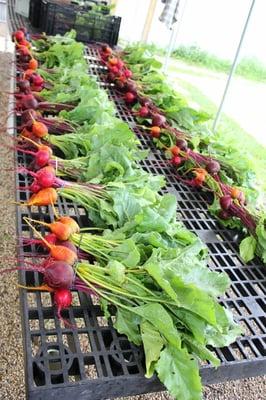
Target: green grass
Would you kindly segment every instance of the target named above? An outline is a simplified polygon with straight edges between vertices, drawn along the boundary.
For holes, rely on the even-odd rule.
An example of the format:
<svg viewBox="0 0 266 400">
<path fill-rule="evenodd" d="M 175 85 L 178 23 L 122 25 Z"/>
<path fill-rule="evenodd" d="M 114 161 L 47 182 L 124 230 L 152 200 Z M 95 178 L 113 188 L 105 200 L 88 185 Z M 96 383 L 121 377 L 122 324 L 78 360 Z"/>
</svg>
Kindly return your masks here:
<svg viewBox="0 0 266 400">
<path fill-rule="evenodd" d="M 217 135 L 217 141 L 221 140 L 224 144 L 228 144 L 228 146 L 237 149 L 242 149 L 250 154 L 253 160 L 253 166 L 259 182 L 261 183 L 261 187 L 265 190 L 266 186 L 265 169 L 266 171 L 266 148 L 261 145 L 233 119 L 224 114 L 222 114 Z M 186 96 L 188 100 L 198 104 L 203 110 L 215 117 L 217 110 L 217 106 L 197 88 L 193 85 L 184 80 L 178 78 L 178 85 L 182 88 L 186 90 L 187 94 Z"/>
<path fill-rule="evenodd" d="M 181 46 L 176 49 L 172 54 L 172 58 L 174 58 L 185 61 L 190 64 L 193 65 L 205 67 L 214 71 L 228 73 L 231 67 L 232 61 L 223 59 L 211 54 L 197 46 L 193 45 L 194 46 Z M 266 82 L 266 66 L 264 65 L 258 60 L 254 58 L 246 58 L 241 59 L 236 69 L 236 74 L 243 77 L 247 79 L 263 82 Z"/>
<path fill-rule="evenodd" d="M 233 61 L 220 58 L 202 49 L 196 45 L 191 46 L 180 46 L 172 52 L 172 58 L 184 61 L 191 65 L 200 66 L 218 72 L 229 73 Z M 246 57 L 239 62 L 234 74 L 244 77 L 244 78 L 260 82 L 266 82 L 266 66 L 257 59 Z M 141 43 L 141 47 L 149 51 L 153 55 L 166 56 L 166 49 L 160 47 L 153 43 L 151 44 Z"/>
</svg>

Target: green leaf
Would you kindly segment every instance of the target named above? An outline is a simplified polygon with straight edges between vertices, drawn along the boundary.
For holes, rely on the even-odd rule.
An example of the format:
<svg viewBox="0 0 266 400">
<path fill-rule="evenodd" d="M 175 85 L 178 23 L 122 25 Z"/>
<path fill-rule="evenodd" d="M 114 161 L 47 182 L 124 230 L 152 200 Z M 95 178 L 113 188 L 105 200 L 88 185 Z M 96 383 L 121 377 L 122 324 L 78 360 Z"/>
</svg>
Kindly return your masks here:
<svg viewBox="0 0 266 400">
<path fill-rule="evenodd" d="M 158 374 L 159 378 L 164 384 L 172 396 L 179 400 L 202 400 L 201 391 L 201 382 L 197 363 L 187 351 L 185 348 L 181 349 L 177 349 L 171 346 L 167 346 L 161 353 L 160 358 L 155 367 Z"/>
<path fill-rule="evenodd" d="M 151 304 L 146 304 L 142 306 L 134 307 L 134 311 L 144 319 L 151 323 L 160 333 L 173 347 L 180 348 L 181 346 L 181 341 L 180 336 L 174 325 L 173 321 L 170 315 L 163 306 L 157 303 L 149 303 Z"/>
<path fill-rule="evenodd" d="M 137 224 L 137 227 L 136 227 L 139 232 L 148 232 L 153 231 L 162 232 L 168 229 L 168 224 L 165 219 L 161 216 L 153 209 L 149 208 L 145 208 L 144 210 L 137 215 L 136 214 L 135 220 Z"/>
<path fill-rule="evenodd" d="M 128 239 L 124 241 L 123 242 L 123 243 L 117 246 L 114 251 L 111 252 L 110 255 L 117 260 L 123 262 L 124 265 L 130 268 L 137 266 L 140 260 L 140 255 L 139 251 L 137 247 L 132 239 Z"/>
<path fill-rule="evenodd" d="M 190 311 L 183 309 L 176 309 L 171 311 L 174 313 L 174 314 L 182 323 L 186 328 L 186 329 L 190 331 L 199 344 L 205 344 L 205 336 L 204 332 L 206 325 L 206 321 L 202 319 L 202 318 Z"/>
<path fill-rule="evenodd" d="M 194 353 L 196 355 L 202 360 L 206 361 L 207 360 L 211 362 L 216 367 L 220 366 L 220 361 L 214 354 L 214 353 L 209 350 L 204 346 L 199 343 L 199 342 L 195 340 L 190 336 L 186 334 L 183 334 L 183 337 L 186 344 L 188 348 L 190 353 Z"/>
<path fill-rule="evenodd" d="M 112 277 L 114 282 L 119 284 L 120 285 L 124 282 L 126 278 L 125 271 L 125 266 L 119 262 L 115 260 L 112 260 L 108 262 L 107 267 L 107 271 L 111 277 Z"/>
<path fill-rule="evenodd" d="M 120 226 L 121 226 L 126 222 L 130 220 L 135 217 L 135 215 L 141 211 L 141 207 L 138 201 L 128 190 L 124 189 L 120 189 L 112 193 L 112 197 L 114 202 L 113 208 L 117 215 Z"/>
<path fill-rule="evenodd" d="M 155 363 L 159 358 L 161 350 L 164 344 L 164 341 L 158 331 L 154 329 L 153 325 L 146 321 L 145 321 L 140 324 L 141 331 L 141 335 L 143 343 L 145 354 L 146 372 L 145 376 L 148 378 L 152 377 L 154 371 Z"/>
<path fill-rule="evenodd" d="M 240 246 L 240 255 L 244 262 L 248 262 L 252 260 L 254 258 L 255 254 L 255 253 L 257 242 L 254 236 L 249 236 L 247 237 L 241 241 Z"/>
<path fill-rule="evenodd" d="M 230 311 L 220 305 L 220 304 L 216 303 L 215 308 L 216 315 L 217 321 L 217 326 L 215 327 L 207 324 L 204 332 L 206 343 L 214 347 L 222 347 L 227 346 L 234 342 L 238 336 L 242 335 L 242 328 L 238 324 L 234 322 L 233 317 Z"/>
<path fill-rule="evenodd" d="M 169 222 L 176 219 L 176 213 L 177 201 L 175 196 L 171 194 L 167 194 L 163 196 L 158 210 L 159 214 L 167 221 L 165 222 Z"/>
<path fill-rule="evenodd" d="M 141 318 L 135 313 L 119 308 L 118 308 L 116 316 L 116 320 L 114 324 L 115 329 L 121 334 L 125 334 L 131 342 L 139 346 L 142 342 L 141 336 L 139 331 L 139 327 L 138 327 L 141 321 Z"/>
<path fill-rule="evenodd" d="M 171 284 L 166 276 L 165 276 L 160 264 L 158 266 L 158 263 L 153 263 L 148 260 L 145 266 L 146 271 L 153 277 L 161 288 L 166 292 L 169 297 L 175 301 L 178 306 L 180 306 L 180 304 L 178 301 L 178 297 L 175 291 L 172 287 Z"/>
</svg>

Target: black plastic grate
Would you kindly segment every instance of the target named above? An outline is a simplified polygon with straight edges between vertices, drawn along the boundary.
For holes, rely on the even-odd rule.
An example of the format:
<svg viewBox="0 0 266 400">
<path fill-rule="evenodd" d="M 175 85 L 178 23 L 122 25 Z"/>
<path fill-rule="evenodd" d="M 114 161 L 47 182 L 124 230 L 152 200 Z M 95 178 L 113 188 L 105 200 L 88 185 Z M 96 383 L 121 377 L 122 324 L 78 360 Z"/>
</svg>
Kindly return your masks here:
<svg viewBox="0 0 266 400">
<path fill-rule="evenodd" d="M 23 290 L 20 295 L 21 300 L 25 353 L 25 365 L 28 399 L 56 400 L 77 398 L 81 400 L 90 399 L 99 400 L 121 396 L 125 396 L 162 390 L 162 386 L 156 377 L 148 380 L 144 376 L 143 352 L 131 344 L 112 327 L 113 319 L 104 320 L 96 297 L 74 292 L 73 306 L 62 315 L 78 328 L 74 330 L 66 326 L 57 319 L 50 294 Z M 227 272 L 232 281 L 232 286 L 221 303 L 232 310 L 236 318 L 243 327 L 245 333 L 237 342 L 228 347 L 214 350 L 222 362 L 221 367 L 216 370 L 206 363 L 200 368 L 204 384 L 265 374 L 266 370 L 265 345 L 266 338 L 265 297 L 265 268 L 256 260 L 245 266 L 238 255 L 239 235 L 220 226 L 207 211 L 207 196 L 179 183 L 162 155 L 153 145 L 149 137 L 136 127 L 133 116 L 116 94 L 112 85 L 106 85 L 103 81 L 102 68 L 98 59 L 97 47 L 89 46 L 86 54 L 90 74 L 96 76 L 109 93 L 109 97 L 115 102 L 118 116 L 131 126 L 140 140 L 142 150 L 152 148 L 149 158 L 141 163 L 143 168 L 154 174 L 164 174 L 167 184 L 163 191 L 174 193 L 178 200 L 178 216 L 184 223 L 186 227 L 196 233 L 208 246 L 210 255 L 209 267 L 214 270 Z M 32 237 L 33 233 L 23 220 L 24 216 L 46 220 L 53 220 L 53 209 L 49 207 L 18 207 L 17 213 L 18 223 L 18 237 Z M 56 206 L 59 213 L 74 216 L 82 228 L 89 225 L 85 210 L 68 200 L 60 198 Z M 38 247 L 31 245 L 20 249 L 19 256 L 22 262 L 42 261 L 35 255 L 45 256 Z M 39 273 L 21 271 L 20 278 L 22 284 L 37 286 L 42 282 Z M 21 187 L 30 185 L 30 180 L 27 176 L 16 174 L 16 185 Z M 30 195 L 27 190 L 19 189 L 17 193 L 17 201 L 25 201 Z M 17 153 L 17 164 L 26 165 L 28 160 L 25 155 Z"/>
</svg>

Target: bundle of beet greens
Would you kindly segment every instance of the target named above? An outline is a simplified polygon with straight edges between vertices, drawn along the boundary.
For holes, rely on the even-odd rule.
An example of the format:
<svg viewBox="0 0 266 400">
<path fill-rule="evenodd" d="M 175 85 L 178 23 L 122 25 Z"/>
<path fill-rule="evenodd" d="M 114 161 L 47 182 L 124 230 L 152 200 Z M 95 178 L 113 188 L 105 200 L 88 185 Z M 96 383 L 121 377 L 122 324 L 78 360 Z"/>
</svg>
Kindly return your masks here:
<svg viewBox="0 0 266 400">
<path fill-rule="evenodd" d="M 58 317 L 62 319 L 61 310 L 70 306 L 72 289 L 94 294 L 99 297 L 104 315 L 109 318 L 111 312 L 115 314 L 115 326 L 119 333 L 126 335 L 135 345 L 143 345 L 146 359 L 146 376 L 151 377 L 155 371 L 159 378 L 175 398 L 185 400 L 202 399 L 199 371 L 199 360 L 207 360 L 217 367 L 220 363 L 213 351 L 215 347 L 222 347 L 231 344 L 241 332 L 230 312 L 220 305 L 218 300 L 230 286 L 228 275 L 209 270 L 207 266 L 208 257 L 206 248 L 199 239 L 176 220 L 176 198 L 170 194 L 162 195 L 158 193 L 164 185 L 164 178 L 146 173 L 137 162 L 148 155 L 139 151 L 137 140 L 129 127 L 114 116 L 115 111 L 105 92 L 87 73 L 87 65 L 83 57 L 83 46 L 75 41 L 72 35 L 50 37 L 44 36 L 34 42 L 34 51 L 25 39 L 23 31 L 14 33 L 16 43 L 18 68 L 22 71 L 18 81 L 17 111 L 22 111 L 16 146 L 18 151 L 26 153 L 31 160 L 28 166 L 19 166 L 19 173 L 28 175 L 31 180 L 30 186 L 23 189 L 31 192 L 31 198 L 22 205 L 55 205 L 58 195 L 72 200 L 86 209 L 91 226 L 83 232 L 72 217 L 55 215 L 55 221 L 48 222 L 25 219 L 35 237 L 30 239 L 23 238 L 23 245 L 38 244 L 43 247 L 43 264 L 27 264 L 19 268 L 38 271 L 43 275 L 43 285 L 31 289 L 52 291 Z M 175 157 L 187 155 L 184 139 L 180 154 L 175 143 Z M 204 174 L 192 162 L 191 171 L 197 173 L 198 183 Z M 210 172 L 203 180 L 213 185 L 219 185 Z M 51 232 L 42 237 L 38 228 L 41 224 Z M 29 67 L 32 58 L 36 60 L 35 69 Z M 44 116 L 44 109 L 52 112 L 53 116 Z M 235 207 L 241 207 L 240 203 L 233 203 Z M 146 114 L 142 107 L 141 115 Z"/>
</svg>

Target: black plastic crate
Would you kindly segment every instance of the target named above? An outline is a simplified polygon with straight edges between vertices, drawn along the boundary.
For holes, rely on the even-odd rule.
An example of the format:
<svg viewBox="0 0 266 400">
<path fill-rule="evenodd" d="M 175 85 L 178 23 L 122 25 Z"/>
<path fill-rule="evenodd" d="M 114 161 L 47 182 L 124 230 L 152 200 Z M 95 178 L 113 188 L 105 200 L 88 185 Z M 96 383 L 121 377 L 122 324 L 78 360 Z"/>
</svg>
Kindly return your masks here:
<svg viewBox="0 0 266 400">
<path fill-rule="evenodd" d="M 98 41 L 107 43 L 112 46 L 116 45 L 118 41 L 119 31 L 120 30 L 121 18 L 117 16 L 103 15 L 85 11 L 81 7 L 73 6 L 66 6 L 50 1 L 42 0 L 41 11 L 41 30 L 50 35 L 59 34 L 63 34 L 72 29 L 75 29 L 77 33 L 77 40 L 84 42 Z"/>
<path fill-rule="evenodd" d="M 40 27 L 41 5 L 41 0 L 30 0 L 29 15 L 29 20 L 32 26 L 36 28 L 38 28 Z"/>
<path fill-rule="evenodd" d="M 57 319 L 50 294 L 21 290 L 22 323 L 24 340 L 27 395 L 29 400 L 71 400 L 75 397 L 80 400 L 101 400 L 163 390 L 163 387 L 157 378 L 148 379 L 144 378 L 144 363 L 142 350 L 129 343 L 125 337 L 118 334 L 112 325 L 113 319 L 105 320 L 96 297 L 74 292 L 73 307 L 63 312 L 63 317 L 77 325 L 77 329 L 70 329 Z M 118 116 L 132 127 L 139 139 L 141 149 L 152 149 L 149 158 L 141 162 L 143 168 L 154 174 L 164 174 L 167 184 L 163 192 L 170 192 L 176 195 L 178 202 L 177 214 L 187 228 L 194 232 L 205 242 L 209 249 L 209 269 L 227 272 L 232 281 L 232 286 L 220 303 L 229 308 L 244 329 L 244 335 L 230 346 L 214 350 L 221 361 L 221 366 L 216 370 L 208 364 L 201 365 L 200 373 L 204 384 L 214 383 L 266 374 L 266 352 L 265 348 L 266 336 L 266 287 L 265 268 L 257 259 L 246 265 L 241 261 L 238 251 L 239 235 L 236 231 L 231 231 L 220 225 L 207 211 L 208 198 L 206 194 L 185 186 L 177 181 L 170 166 L 164 159 L 160 151 L 154 147 L 149 136 L 139 130 L 130 111 L 115 92 L 114 85 L 103 83 L 103 69 L 96 46 L 89 46 L 86 51 L 90 73 L 98 78 L 109 93 L 109 97 L 115 102 Z M 23 220 L 24 216 L 47 221 L 53 220 L 54 210 L 50 207 L 17 207 L 17 221 L 18 237 L 24 236 L 33 237 L 33 232 Z M 55 206 L 59 214 L 68 214 L 76 218 L 81 227 L 90 225 L 84 209 L 68 200 L 60 198 Z M 36 286 L 41 283 L 39 273 L 21 271 L 20 280 L 22 284 Z M 29 261 L 38 251 L 36 245 L 20 248 L 19 256 L 21 261 Z M 16 174 L 16 187 L 28 186 L 31 180 L 28 176 Z M 20 189 L 17 193 L 17 201 L 25 201 L 31 196 L 27 190 Z M 17 152 L 17 164 L 27 165 L 27 156 Z"/>
</svg>

